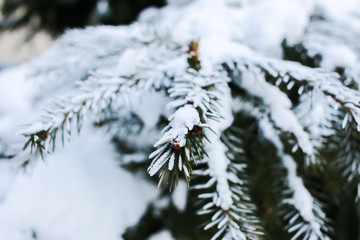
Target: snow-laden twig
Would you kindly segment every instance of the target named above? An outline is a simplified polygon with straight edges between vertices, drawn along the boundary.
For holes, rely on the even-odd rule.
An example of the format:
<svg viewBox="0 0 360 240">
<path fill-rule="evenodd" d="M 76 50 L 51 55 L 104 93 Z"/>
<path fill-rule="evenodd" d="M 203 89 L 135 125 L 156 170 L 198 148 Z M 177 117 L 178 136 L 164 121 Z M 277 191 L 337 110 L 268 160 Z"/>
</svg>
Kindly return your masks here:
<svg viewBox="0 0 360 240">
<path fill-rule="evenodd" d="M 119 59 L 123 56 L 126 51 L 152 48 L 152 52 L 158 54 L 149 54 L 165 60 L 162 49 L 166 48 L 174 50 L 179 49 L 180 45 L 173 41 L 170 32 L 160 32 L 158 29 L 150 28 L 139 23 L 128 26 L 108 26 L 88 27 L 84 29 L 75 29 L 69 30 L 55 42 L 53 46 L 43 55 L 39 58 L 36 58 L 29 63 L 30 69 L 28 73 L 28 78 L 40 81 L 44 84 L 59 87 L 65 84 L 73 83 L 76 81 L 86 79 L 90 71 L 100 69 L 116 72 L 119 64 Z M 134 60 L 144 61 L 137 59 L 128 59 L 128 66 L 134 67 Z M 143 55 L 144 51 L 139 51 L 136 55 Z M 155 60 L 152 56 L 151 60 Z"/>
<path fill-rule="evenodd" d="M 208 137 L 211 142 L 205 146 L 210 156 L 204 159 L 204 161 L 208 167 L 204 170 L 197 170 L 196 174 L 202 176 L 207 176 L 208 179 L 206 183 L 195 185 L 194 189 L 204 190 L 206 192 L 199 195 L 199 199 L 207 200 L 198 214 L 212 214 L 211 221 L 203 228 L 206 230 L 215 227 L 217 228 L 217 232 L 212 239 L 219 239 L 222 235 L 224 239 L 234 239 L 238 240 L 257 239 L 257 236 L 262 234 L 259 227 L 259 223 L 252 213 L 254 206 L 248 203 L 249 200 L 244 183 L 240 176 L 247 164 L 241 163 L 236 163 L 236 158 L 233 154 L 237 156 L 243 154 L 241 147 L 237 146 L 241 141 L 234 136 L 228 136 L 222 132 L 231 126 L 233 120 L 230 96 L 229 90 L 222 98 L 224 100 L 221 114 L 224 118 L 217 122 L 211 121 L 211 126 L 214 132 L 208 132 Z M 209 188 L 215 186 L 215 192 L 209 192 Z"/>
<path fill-rule="evenodd" d="M 69 95 L 54 101 L 50 107 L 44 108 L 39 122 L 35 123 L 29 127 L 18 132 L 18 134 L 24 135 L 28 139 L 24 146 L 24 150 L 29 147 L 31 152 L 39 152 L 43 157 L 43 154 L 55 150 L 56 138 L 59 131 L 61 132 L 63 144 L 66 138 L 70 137 L 72 130 L 72 122 L 75 122 L 78 132 L 80 131 L 88 111 L 94 116 L 101 114 L 105 111 L 118 107 L 122 104 L 127 92 L 134 87 L 136 87 L 139 80 L 134 78 L 116 77 L 108 76 L 94 72 L 92 76 L 85 82 L 79 82 L 79 91 L 75 94 Z M 118 96 L 121 91 L 122 99 Z M 26 158 L 23 163 L 28 163 Z"/>
<path fill-rule="evenodd" d="M 256 56 L 245 58 L 236 59 L 237 66 L 241 72 L 250 71 L 256 74 L 264 72 L 276 79 L 275 85 L 278 86 L 282 84 L 286 84 L 287 88 L 290 89 L 296 84 L 300 85 L 298 91 L 299 95 L 308 90 L 318 89 L 325 95 L 329 96 L 350 114 L 358 126 L 358 130 L 360 131 L 360 93 L 343 85 L 340 81 L 338 73 L 330 72 L 325 69 L 316 69 L 303 66 L 298 63 L 263 57 Z"/>
<path fill-rule="evenodd" d="M 244 89 L 251 95 L 259 98 L 265 104 L 271 118 L 278 127 L 285 132 L 291 133 L 296 137 L 297 146 L 293 146 L 295 151 L 298 147 L 307 155 L 307 160 L 312 161 L 315 159 L 313 145 L 307 132 L 305 132 L 304 127 L 300 123 L 295 113 L 291 110 L 292 104 L 289 98 L 282 92 L 276 87 L 272 85 L 265 81 L 264 77 L 261 73 L 256 75 L 248 71 L 243 71 L 241 78 L 235 79 L 236 84 L 240 87 Z"/>
<path fill-rule="evenodd" d="M 166 176 L 167 171 L 170 171 L 169 183 L 171 189 L 175 179 L 176 184 L 178 181 L 178 174 L 183 170 L 189 185 L 190 175 L 193 171 L 191 166 L 190 161 L 195 159 L 195 155 L 200 158 L 207 154 L 204 148 L 203 138 L 206 138 L 203 128 L 208 128 L 207 119 L 220 119 L 219 110 L 221 108 L 220 101 L 222 92 L 227 82 L 227 77 L 221 73 L 217 72 L 206 73 L 202 71 L 196 72 L 195 70 L 189 69 L 186 74 L 180 76 L 176 76 L 172 88 L 169 89 L 170 96 L 176 99 L 168 104 L 169 109 L 178 109 L 169 117 L 169 124 L 164 128 L 162 137 L 153 145 L 157 148 L 149 157 L 153 159 L 148 171 L 151 176 L 155 175 L 161 168 L 159 187 Z"/>
<path fill-rule="evenodd" d="M 309 133 L 311 141 L 316 149 L 320 149 L 325 142 L 327 137 L 334 135 L 336 131 L 333 127 L 333 123 L 339 121 L 339 104 L 337 103 L 329 96 L 324 95 L 319 89 L 315 89 L 305 93 L 300 97 L 300 103 L 294 110 L 295 113 L 299 119 L 299 120 L 307 130 Z M 348 123 L 347 122 L 346 118 L 344 123 Z"/>
<path fill-rule="evenodd" d="M 334 136 L 329 140 L 334 142 L 338 150 L 335 160 L 338 167 L 342 169 L 342 175 L 346 178 L 348 185 L 357 188 L 357 192 L 356 201 L 359 201 L 360 194 L 359 189 L 360 191 L 360 152 L 359 148 L 360 140 L 360 136 L 357 131 L 355 123 L 351 123 L 346 125 L 344 130 L 338 123 L 338 130 Z"/>
<path fill-rule="evenodd" d="M 318 202 L 313 198 L 305 186 L 302 179 L 296 173 L 297 165 L 292 157 L 284 152 L 284 147 L 277 133 L 269 119 L 263 118 L 258 123 L 264 137 L 274 144 L 276 148 L 283 165 L 287 171 L 287 175 L 288 185 L 293 194 L 290 198 L 283 200 L 283 203 L 293 205 L 297 211 L 294 215 L 288 216 L 289 220 L 288 229 L 289 233 L 294 233 L 292 240 L 298 239 L 302 236 L 302 240 L 313 240 L 318 239 L 325 240 L 329 239 L 325 233 L 329 230 L 325 224 L 326 215 L 321 209 Z"/>
<path fill-rule="evenodd" d="M 359 29 L 360 23 L 359 19 L 346 16 L 349 18 L 344 21 L 315 21 L 311 22 L 306 30 L 302 43 L 307 52 L 308 56 L 313 58 L 317 55 L 321 55 L 321 61 L 319 65 L 330 70 L 334 70 L 337 68 L 343 68 L 349 70 L 355 69 L 358 56 L 359 56 L 360 46 L 360 33 Z"/>
<path fill-rule="evenodd" d="M 179 64 L 179 60 L 184 60 L 184 56 L 179 45 L 168 36 L 163 36 L 155 34 L 147 34 L 152 38 L 142 38 L 136 35 L 143 33 L 137 29 L 129 28 L 128 30 L 131 38 L 136 40 L 131 47 L 127 45 L 121 52 L 115 54 L 118 61 L 118 65 L 115 72 L 103 67 L 101 71 L 91 71 L 86 74 L 90 75 L 83 81 L 78 81 L 75 90 L 69 94 L 61 97 L 53 102 L 49 107 L 43 109 L 42 120 L 19 132 L 28 139 L 24 146 L 24 150 L 30 146 L 30 156 L 34 151 L 42 156 L 47 152 L 54 151 L 57 133 L 61 131 L 63 143 L 65 139 L 70 137 L 72 130 L 72 122 L 76 123 L 77 130 L 80 131 L 85 115 L 89 112 L 94 116 L 99 116 L 102 114 L 110 113 L 119 107 L 119 103 L 126 105 L 129 91 L 135 90 L 150 91 L 163 89 L 168 87 L 171 81 L 170 78 L 180 69 L 184 69 L 185 64 Z M 64 40 L 60 40 L 58 44 L 60 45 L 70 41 L 69 46 L 63 49 L 69 50 L 75 40 L 66 38 Z M 19 154 L 17 158 L 26 164 L 29 162 L 29 157 L 18 157 L 24 154 Z M 50 56 L 56 50 L 56 45 L 54 50 L 49 52 Z M 98 52 L 93 54 L 102 57 Z M 48 59 L 45 55 L 41 60 Z M 113 30 L 108 30 L 110 34 Z M 72 32 L 68 35 L 76 34 Z M 106 32 L 107 29 L 101 29 Z"/>
</svg>

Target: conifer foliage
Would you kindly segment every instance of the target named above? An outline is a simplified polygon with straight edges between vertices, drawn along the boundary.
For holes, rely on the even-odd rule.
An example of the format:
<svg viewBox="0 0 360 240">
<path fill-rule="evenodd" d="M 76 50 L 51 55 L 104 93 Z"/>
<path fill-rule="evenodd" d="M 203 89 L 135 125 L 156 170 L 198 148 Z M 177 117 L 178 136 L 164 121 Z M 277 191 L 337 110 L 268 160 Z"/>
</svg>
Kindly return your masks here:
<svg viewBox="0 0 360 240">
<path fill-rule="evenodd" d="M 359 61 L 360 12 L 348 12 L 342 15 L 320 1 L 287 1 L 195 0 L 191 1 L 169 1 L 169 5 L 161 9 L 152 8 L 144 11 L 137 22 L 125 27 L 93 27 L 82 30 L 71 30 L 61 37 L 50 51 L 31 63 L 32 69 L 29 79 L 42 79 L 49 85 L 63 84 L 68 87 L 67 94 L 54 100 L 43 108 L 40 121 L 19 132 L 26 138 L 23 150 L 13 158 L 25 168 L 41 156 L 46 161 L 47 154 L 55 152 L 60 138 L 65 146 L 75 130 L 81 132 L 84 122 L 93 122 L 109 131 L 117 141 L 124 157 L 124 165 L 129 164 L 134 152 L 147 154 L 149 158 L 133 161 L 153 178 L 159 177 L 158 188 L 175 191 L 180 179 L 185 179 L 190 190 L 189 200 L 195 198 L 197 213 L 202 216 L 204 234 L 210 234 L 212 239 L 292 239 L 317 240 L 342 239 L 337 213 L 341 207 L 338 197 L 344 193 L 356 204 L 360 196 L 359 143 L 360 118 Z M 135 114 L 131 102 L 137 94 L 159 95 L 168 108 L 158 110 L 156 134 L 149 137 L 153 145 L 139 144 L 148 125 L 146 114 Z M 283 7 L 267 14 L 269 6 Z M 352 240 L 360 236 L 360 232 L 353 231 Z M 127 155 L 126 146 L 131 146 L 133 152 Z M 257 24 L 270 22 L 259 30 Z M 260 30 L 274 28 L 272 33 Z M 160 102 L 153 100 L 154 109 Z M 150 110 L 140 107 L 142 113 Z M 302 12 L 293 18 L 292 13 Z"/>
</svg>

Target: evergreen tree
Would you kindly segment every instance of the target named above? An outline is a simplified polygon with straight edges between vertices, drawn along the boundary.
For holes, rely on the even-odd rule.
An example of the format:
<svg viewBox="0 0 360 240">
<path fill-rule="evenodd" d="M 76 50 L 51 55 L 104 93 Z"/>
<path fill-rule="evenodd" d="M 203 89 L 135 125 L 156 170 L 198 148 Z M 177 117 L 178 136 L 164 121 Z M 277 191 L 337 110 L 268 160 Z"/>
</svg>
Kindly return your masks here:
<svg viewBox="0 0 360 240">
<path fill-rule="evenodd" d="M 359 91 L 360 19 L 359 3 L 349 1 L 348 8 L 341 4 L 318 1 L 195 0 L 191 1 L 170 1 L 168 6 L 161 9 L 150 8 L 141 14 L 138 21 L 128 26 L 116 27 L 89 27 L 83 30 L 72 30 L 63 35 L 47 53 L 28 64 L 28 80 L 41 80 L 50 92 L 61 87 L 64 93 L 43 108 L 40 120 L 19 132 L 26 138 L 23 149 L 12 159 L 26 169 L 56 150 L 58 144 L 65 144 L 76 131 L 81 132 L 83 125 L 90 122 L 95 126 L 107 130 L 119 152 L 122 167 L 157 182 L 161 194 L 158 200 L 150 204 L 139 222 L 121 235 L 125 239 L 145 239 L 161 229 L 168 229 L 175 239 L 256 239 L 293 240 L 360 239 L 359 224 L 360 171 L 359 166 L 360 95 Z M 189 188 L 187 204 L 181 209 L 168 200 L 163 207 L 159 202 L 165 199 L 176 198 L 176 186 L 182 185 L 184 180 Z M 140 95 L 148 96 L 145 103 L 136 102 Z"/>
</svg>

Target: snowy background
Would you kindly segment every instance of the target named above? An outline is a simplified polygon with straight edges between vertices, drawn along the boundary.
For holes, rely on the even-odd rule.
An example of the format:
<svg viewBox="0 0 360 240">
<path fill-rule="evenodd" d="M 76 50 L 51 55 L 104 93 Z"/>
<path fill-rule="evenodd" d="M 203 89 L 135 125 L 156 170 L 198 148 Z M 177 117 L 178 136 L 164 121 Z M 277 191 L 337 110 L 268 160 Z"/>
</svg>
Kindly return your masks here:
<svg viewBox="0 0 360 240">
<path fill-rule="evenodd" d="M 117 155 L 108 135 L 103 132 L 87 127 L 63 148 L 59 148 L 56 154 L 48 156 L 45 162 L 40 161 L 32 168 L 24 171 L 4 155 L 14 155 L 21 144 L 21 138 L 15 134 L 22 128 L 22 124 L 34 121 L 41 105 L 62 90 L 49 89 L 34 81 L 30 81 L 27 77 L 34 63 L 24 62 L 18 65 L 0 70 L 0 239 L 9 240 L 75 240 L 120 239 L 126 228 L 135 224 L 143 214 L 147 206 L 158 198 L 159 192 L 155 185 L 118 167 Z M 171 0 L 169 8 L 161 13 L 171 15 L 168 22 L 178 29 L 179 37 L 191 39 L 191 34 L 206 36 L 215 33 L 225 38 L 235 38 L 250 48 L 269 56 L 281 57 L 281 42 L 286 38 L 289 43 L 296 43 L 302 39 L 311 14 L 315 11 L 321 11 L 327 18 L 344 25 L 351 25 L 360 30 L 360 2 L 356 0 L 339 1 L 335 0 L 246 0 L 227 0 L 233 4 L 247 3 L 246 8 L 230 12 L 215 1 L 196 1 L 192 11 L 182 6 L 192 1 Z M 43 35 L 33 39 L 34 45 L 19 46 L 24 33 L 0 35 L 0 62 L 17 63 L 44 50 L 52 44 L 50 37 Z M 323 47 L 315 46 L 323 55 L 323 66 L 332 70 L 337 66 L 356 68 L 358 60 L 351 47 L 340 43 Z M 141 14 L 142 21 L 149 21 L 160 10 L 150 9 Z M 169 232 L 164 231 L 154 235 L 151 239 L 171 239 Z M 227 22 L 225 16 L 236 19 L 226 32 L 223 27 Z M 217 36 L 213 36 L 208 43 L 204 42 L 203 46 L 208 47 L 220 40 Z M 184 203 L 184 194 L 174 199 L 182 199 L 177 205 L 181 207 Z M 180 16 L 186 18 L 179 24 L 174 24 Z M 190 32 L 187 28 L 194 22 L 198 24 L 193 25 Z M 186 192 L 185 186 L 176 192 Z M 212 16 L 210 23 L 205 16 Z"/>
</svg>

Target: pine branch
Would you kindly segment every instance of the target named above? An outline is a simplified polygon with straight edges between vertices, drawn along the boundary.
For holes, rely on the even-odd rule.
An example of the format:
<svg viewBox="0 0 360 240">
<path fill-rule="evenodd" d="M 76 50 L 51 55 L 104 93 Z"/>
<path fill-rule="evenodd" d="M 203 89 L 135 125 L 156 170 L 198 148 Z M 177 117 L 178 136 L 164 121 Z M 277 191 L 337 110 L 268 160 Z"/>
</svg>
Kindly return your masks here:
<svg viewBox="0 0 360 240">
<path fill-rule="evenodd" d="M 255 117 L 259 122 L 259 128 L 262 132 L 263 137 L 272 143 L 276 148 L 277 154 L 281 160 L 283 166 L 287 171 L 287 183 L 290 190 L 284 191 L 284 199 L 281 203 L 283 209 L 287 203 L 295 208 L 287 212 L 284 217 L 288 224 L 287 228 L 288 232 L 293 234 L 292 240 L 298 239 L 302 239 L 306 240 L 311 239 L 329 239 L 326 234 L 330 229 L 326 224 L 327 219 L 324 213 L 321 209 L 319 201 L 312 197 L 310 193 L 306 188 L 301 178 L 297 174 L 297 168 L 296 163 L 292 157 L 286 153 L 283 144 L 280 139 L 281 132 L 281 128 L 278 129 L 275 121 L 273 122 L 270 114 L 263 110 L 261 106 L 255 105 L 252 102 L 241 100 L 237 102 L 237 111 L 243 111 Z M 287 193 L 290 192 L 291 196 L 289 198 Z"/>
<path fill-rule="evenodd" d="M 193 189 L 199 189 L 206 192 L 199 194 L 199 198 L 206 200 L 199 214 L 212 214 L 211 220 L 204 228 L 204 230 L 217 227 L 217 232 L 212 239 L 216 239 L 223 235 L 223 239 L 238 239 L 236 240 L 258 239 L 263 235 L 260 223 L 254 213 L 256 207 L 251 202 L 248 193 L 247 185 L 244 171 L 246 167 L 246 163 L 238 160 L 244 158 L 241 143 L 241 139 L 238 138 L 239 133 L 235 130 L 231 128 L 224 132 L 221 138 L 216 141 L 212 139 L 212 144 L 216 144 L 216 149 L 210 152 L 212 157 L 204 160 L 207 166 L 202 169 L 197 170 L 195 174 L 208 177 L 207 183 L 200 185 L 195 185 Z M 210 191 L 214 187 L 214 192 Z"/>
<path fill-rule="evenodd" d="M 339 121 L 339 111 L 336 107 L 338 104 L 329 96 L 324 95 L 319 89 L 315 90 L 304 93 L 300 98 L 300 102 L 294 110 L 300 121 L 309 133 L 311 140 L 315 147 L 317 151 L 321 150 L 326 143 L 326 139 L 336 133 L 336 131 L 334 128 L 334 124 Z"/>
<path fill-rule="evenodd" d="M 306 240 L 319 239 L 324 240 L 329 238 L 326 234 L 330 229 L 326 225 L 326 218 L 325 213 L 321 210 L 319 202 L 313 198 L 305 186 L 301 178 L 297 174 L 297 166 L 292 157 L 284 152 L 284 148 L 276 130 L 268 119 L 262 118 L 259 122 L 259 126 L 262 131 L 264 137 L 273 143 L 276 148 L 283 165 L 286 169 L 289 188 L 292 193 L 292 197 L 284 200 L 281 204 L 291 204 L 297 211 L 290 211 L 284 218 L 289 221 L 288 228 L 288 232 L 294 234 L 291 240 L 300 239 Z"/>
<path fill-rule="evenodd" d="M 345 127 L 345 131 L 346 135 L 344 139 L 344 141 L 342 141 L 340 149 L 344 149 L 340 155 L 339 161 L 343 162 L 343 164 L 348 167 L 346 168 L 343 175 L 348 176 L 349 183 L 350 182 L 356 177 L 360 177 L 360 154 L 358 146 L 359 146 L 360 140 L 359 134 L 357 132 L 355 128 L 354 123 L 350 124 L 349 124 Z"/>
<path fill-rule="evenodd" d="M 122 104 L 126 103 L 127 94 L 133 90 L 149 91 L 165 89 L 170 85 L 171 79 L 177 70 L 172 67 L 185 57 L 179 44 L 172 40 L 170 35 L 162 35 L 156 32 L 143 33 L 136 28 L 127 28 L 123 30 L 131 35 L 123 40 L 126 44 L 121 46 L 121 50 L 114 53 L 117 59 L 121 53 L 119 62 L 119 66 L 116 74 L 97 71 L 93 71 L 87 72 L 91 75 L 83 82 L 78 82 L 77 91 L 74 92 L 53 102 L 51 106 L 43 109 L 42 120 L 19 132 L 27 138 L 23 151 L 29 149 L 27 153 L 17 154 L 19 159 L 24 166 L 28 164 L 33 155 L 39 154 L 43 158 L 45 153 L 51 152 L 55 150 L 56 138 L 60 131 L 63 145 L 70 138 L 72 130 L 72 121 L 79 132 L 82 126 L 84 118 L 88 112 L 93 116 L 101 117 L 101 115 L 105 115 L 117 108 Z M 65 36 L 64 40 L 60 40 L 53 50 L 49 53 L 50 57 L 58 51 L 56 46 L 60 46 L 68 41 L 70 46 L 64 50 L 71 50 L 73 40 Z M 96 52 L 91 56 L 96 56 L 97 60 L 102 57 L 100 53 Z M 133 40 L 133 48 L 129 48 L 129 39 Z M 68 35 L 77 35 L 76 31 Z M 47 55 L 42 60 L 47 59 Z M 92 67 L 88 63 L 87 67 Z M 69 64 L 68 61 L 63 64 Z M 86 30 L 83 34 L 87 34 Z M 124 48 L 128 48 L 125 52 Z M 95 43 L 90 41 L 91 44 Z"/>
<path fill-rule="evenodd" d="M 322 69 L 315 69 L 303 66 L 297 63 L 262 57 L 253 56 L 247 58 L 237 59 L 236 64 L 237 68 L 241 71 L 239 72 L 250 71 L 256 74 L 262 72 L 278 80 L 272 84 L 279 86 L 284 83 L 288 89 L 294 88 L 295 84 L 299 85 L 298 94 L 301 95 L 305 90 L 310 91 L 318 88 L 323 94 L 331 97 L 346 111 L 350 114 L 358 126 L 358 130 L 360 130 L 360 93 L 343 85 L 339 80 L 338 74 Z M 232 62 L 227 65 L 233 66 Z"/>
<path fill-rule="evenodd" d="M 357 190 L 357 195 L 356 200 L 358 201 L 360 198 L 360 191 L 359 193 L 360 185 L 360 153 L 359 149 L 360 137 L 356 129 L 356 125 L 353 121 L 349 124 L 345 125 L 343 124 L 342 128 L 338 130 L 337 135 L 340 139 L 336 142 L 339 144 L 338 149 L 336 161 L 338 166 L 342 171 L 343 176 L 346 178 L 347 182 L 350 186 L 356 186 Z M 351 116 L 345 116 L 345 120 L 342 121 L 346 123 L 346 118 Z"/>
<path fill-rule="evenodd" d="M 220 107 L 220 102 L 222 90 L 226 84 L 227 78 L 220 73 L 216 72 L 207 73 L 197 72 L 195 70 L 189 69 L 185 75 L 175 77 L 173 85 L 169 90 L 170 96 L 176 99 L 169 103 L 167 107 L 177 109 L 173 115 L 169 118 L 169 125 L 163 129 L 163 137 L 154 145 L 158 149 L 151 154 L 149 158 L 153 159 L 151 164 L 148 169 L 149 174 L 153 177 L 161 168 L 159 188 L 169 170 L 170 174 L 168 181 L 170 190 L 175 182 L 177 186 L 179 172 L 183 171 L 189 185 L 190 175 L 193 171 L 190 162 L 198 157 L 202 159 L 203 155 L 207 155 L 204 146 L 203 139 L 207 139 L 204 128 L 210 128 L 207 124 L 207 119 L 219 119 L 220 115 L 218 114 Z"/>
<path fill-rule="evenodd" d="M 118 97 L 119 93 L 125 98 L 125 92 L 137 86 L 139 79 L 130 77 L 112 77 L 93 72 L 95 73 L 85 82 L 79 82 L 79 92 L 76 94 L 72 94 L 56 101 L 54 101 L 51 107 L 43 109 L 42 120 L 19 132 L 28 139 L 24 146 L 23 150 L 29 149 L 31 154 L 35 154 L 39 153 L 43 159 L 45 153 L 53 152 L 55 149 L 57 134 L 61 134 L 62 144 L 71 136 L 73 121 L 79 133 L 81 129 L 84 121 L 89 111 L 94 116 L 101 115 L 109 109 L 113 109 L 122 104 Z M 29 163 L 29 159 L 20 159 L 25 166 Z"/>
<path fill-rule="evenodd" d="M 209 133 L 210 143 L 206 146 L 210 155 L 201 162 L 202 167 L 200 165 L 194 174 L 205 177 L 207 179 L 205 183 L 196 185 L 192 188 L 203 191 L 198 197 L 204 200 L 204 204 L 198 214 L 212 214 L 211 219 L 204 229 L 216 228 L 217 230 L 212 239 L 217 239 L 222 236 L 225 239 L 239 239 L 237 240 L 258 239 L 263 234 L 258 220 L 254 213 L 255 207 L 250 201 L 248 194 L 248 190 L 244 178 L 245 174 L 246 162 L 239 159 L 244 159 L 240 138 L 238 138 L 239 134 L 231 125 L 232 121 L 230 94 L 228 92 L 222 99 L 226 100 L 223 105 L 222 114 L 225 117 L 218 122 L 214 122 L 210 125 L 214 128 L 215 133 Z"/>
<path fill-rule="evenodd" d="M 175 62 L 181 66 L 178 59 L 180 55 L 182 61 L 185 56 L 182 50 L 182 45 L 175 41 L 170 33 L 145 26 L 139 23 L 124 27 L 124 26 L 117 27 L 111 26 L 89 27 L 81 30 L 77 29 L 69 30 L 55 42 L 53 46 L 42 56 L 34 59 L 29 63 L 28 78 L 36 81 L 48 88 L 59 88 L 65 85 L 72 85 L 75 81 L 87 79 L 91 71 L 98 70 L 107 71 L 117 75 L 127 75 L 132 70 L 131 74 L 146 74 L 151 70 L 159 76 L 157 86 L 164 77 L 164 71 L 171 73 L 177 70 L 171 65 Z M 160 61 L 163 65 L 159 65 Z"/>
<path fill-rule="evenodd" d="M 231 77 L 237 86 L 245 91 L 252 97 L 257 98 L 260 102 L 262 111 L 264 115 L 268 115 L 282 131 L 290 133 L 290 137 L 294 138 L 296 143 L 293 147 L 294 153 L 299 147 L 306 156 L 307 163 L 315 161 L 314 150 L 309 134 L 305 131 L 294 112 L 292 110 L 292 104 L 289 98 L 281 91 L 276 87 L 266 82 L 264 77 L 261 73 L 256 75 L 246 70 L 242 72 L 241 77 Z M 260 108 L 258 103 L 254 108 Z M 231 71 L 238 71 L 235 69 Z"/>
<path fill-rule="evenodd" d="M 91 70 L 103 68 L 115 68 L 120 57 L 127 48 L 133 47 L 142 45 L 132 39 L 137 39 L 136 33 L 129 28 L 121 27 L 103 26 L 101 27 L 88 27 L 84 29 L 77 29 L 69 30 L 55 42 L 53 46 L 41 57 L 33 59 L 30 63 L 29 79 L 34 79 L 43 84 L 47 85 L 51 84 L 56 87 L 61 86 L 66 83 L 73 83 L 74 81 L 86 79 Z"/>
<path fill-rule="evenodd" d="M 321 66 L 328 68 L 331 70 L 336 70 L 335 68 L 351 69 L 353 64 L 356 60 L 355 54 L 359 53 L 360 49 L 360 32 L 358 28 L 359 20 L 355 18 L 350 18 L 345 21 L 323 21 L 319 20 L 311 22 L 307 28 L 302 42 L 310 57 L 317 55 L 315 54 L 322 56 L 321 62 Z M 337 52 L 342 52 L 343 56 L 338 59 L 329 59 L 330 56 Z M 333 66 L 335 64 L 338 66 Z"/>
</svg>

